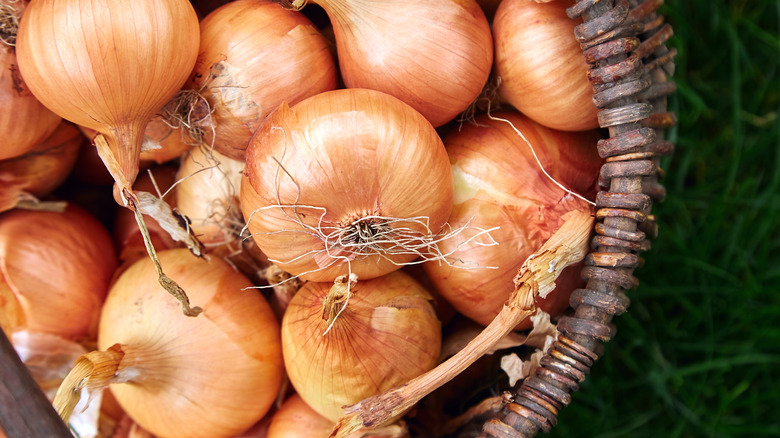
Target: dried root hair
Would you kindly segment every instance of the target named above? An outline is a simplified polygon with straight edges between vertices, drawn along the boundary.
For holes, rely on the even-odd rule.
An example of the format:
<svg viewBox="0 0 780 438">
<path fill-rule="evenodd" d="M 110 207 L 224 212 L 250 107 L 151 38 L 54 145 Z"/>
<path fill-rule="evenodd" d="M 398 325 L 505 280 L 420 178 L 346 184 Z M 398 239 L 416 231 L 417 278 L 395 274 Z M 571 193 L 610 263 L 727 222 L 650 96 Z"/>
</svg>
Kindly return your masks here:
<svg viewBox="0 0 780 438">
<path fill-rule="evenodd" d="M 457 118 L 458 125 L 458 129 L 462 128 L 463 124 L 468 123 L 473 125 L 480 126 L 475 119 L 480 114 L 485 113 L 489 113 L 491 109 L 501 110 L 500 96 L 499 91 L 502 81 L 501 77 L 496 75 L 491 74 L 487 82 L 483 88 L 480 94 Z"/>
<path fill-rule="evenodd" d="M 11 47 L 15 46 L 17 32 L 20 18 L 20 14 L 17 8 L 13 4 L 17 0 L 0 0 L 0 43 Z"/>
</svg>

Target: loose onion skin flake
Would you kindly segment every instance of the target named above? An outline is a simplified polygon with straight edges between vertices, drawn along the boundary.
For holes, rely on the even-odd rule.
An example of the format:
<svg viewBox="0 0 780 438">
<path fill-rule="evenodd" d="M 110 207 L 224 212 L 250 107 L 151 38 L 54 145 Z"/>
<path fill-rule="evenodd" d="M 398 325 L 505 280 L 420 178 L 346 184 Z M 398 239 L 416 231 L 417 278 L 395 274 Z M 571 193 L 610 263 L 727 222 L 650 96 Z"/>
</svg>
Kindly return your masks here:
<svg viewBox="0 0 780 438">
<path fill-rule="evenodd" d="M 395 96 L 419 111 L 436 127 L 443 125 L 463 111 L 479 94 L 487 81 L 493 61 L 492 38 L 488 21 L 476 0 L 427 0 L 423 2 L 412 0 L 382 1 L 364 0 L 311 0 L 326 10 L 333 24 L 341 74 L 347 87 L 375 89 Z M 300 6 L 306 1 L 294 0 L 293 5 Z"/>
<path fill-rule="evenodd" d="M 452 207 L 452 179 L 446 151 L 436 131 L 422 115 L 396 98 L 378 91 L 361 89 L 344 89 L 319 94 L 292 107 L 283 104 L 265 120 L 254 136 L 247 150 L 245 173 L 241 186 L 241 206 L 250 231 L 262 252 L 283 270 L 307 280 L 332 282 L 336 277 L 352 272 L 362 279 L 373 278 L 397 269 L 430 251 L 431 242 L 443 227 Z"/>
<path fill-rule="evenodd" d="M 587 77 L 588 66 L 583 57 L 582 50 L 573 35 L 577 21 L 568 18 L 565 10 L 569 3 L 561 1 L 539 3 L 526 0 L 503 0 L 498 8 L 493 21 L 493 30 L 495 49 L 495 74 L 501 77 L 500 96 L 518 110 L 538 123 L 557 130 L 582 131 L 598 128 L 597 111 L 592 101 L 593 89 Z"/>
<path fill-rule="evenodd" d="M 283 102 L 293 105 L 307 97 L 337 88 L 337 69 L 326 40 L 312 23 L 300 12 L 288 10 L 268 0 L 237 0 L 220 7 L 208 15 L 201 23 L 201 35 L 200 52 L 194 70 L 186 87 L 199 93 L 209 106 L 210 116 L 195 125 L 207 121 L 194 136 L 223 155 L 236 160 L 243 160 L 248 141 L 265 116 Z"/>
<path fill-rule="evenodd" d="M 431 296 L 412 278 L 400 271 L 396 271 L 382 277 L 350 284 L 348 300 L 345 295 L 345 284 L 308 282 L 292 299 L 282 322 L 282 343 L 285 365 L 291 382 L 305 402 L 321 415 L 335 422 L 342 413 L 342 406 L 351 404 L 405 382 L 433 368 L 437 364 L 441 343 L 440 324 L 430 303 Z M 324 319 L 324 310 L 329 318 Z"/>
<path fill-rule="evenodd" d="M 542 168 L 553 178 L 573 192 L 592 199 L 597 189 L 597 176 L 601 161 L 594 147 L 600 136 L 594 131 L 574 133 L 549 129 L 515 112 L 505 112 L 477 118 L 476 125 L 465 125 L 444 139 L 450 157 L 455 185 L 454 210 L 448 221 L 454 228 L 468 221 L 475 226 L 487 228 L 500 227 L 490 235 L 499 243 L 493 246 L 464 245 L 453 253 L 452 257 L 466 262 L 450 265 L 433 262 L 424 263 L 425 270 L 441 294 L 461 313 L 484 326 L 491 322 L 513 290 L 513 279 L 523 262 L 562 225 L 564 214 L 572 210 L 591 210 L 589 203 L 566 192 L 543 173 Z M 548 313 L 557 314 L 568 306 L 568 295 L 580 282 L 576 266 L 565 271 L 558 280 L 559 289 L 544 300 L 537 299 L 537 304 Z M 461 244 L 460 239 L 468 238 L 468 233 L 463 233 L 456 238 L 440 243 L 442 252 Z M 530 143 L 540 162 L 535 159 L 531 147 L 514 131 L 513 126 L 521 132 Z"/>
</svg>

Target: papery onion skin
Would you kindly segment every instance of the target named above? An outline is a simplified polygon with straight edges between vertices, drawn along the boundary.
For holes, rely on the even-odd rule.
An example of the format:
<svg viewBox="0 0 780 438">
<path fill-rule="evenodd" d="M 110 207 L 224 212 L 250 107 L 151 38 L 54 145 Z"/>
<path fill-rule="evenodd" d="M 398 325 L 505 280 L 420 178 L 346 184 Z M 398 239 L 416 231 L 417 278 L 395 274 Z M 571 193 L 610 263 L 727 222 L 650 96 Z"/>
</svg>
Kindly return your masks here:
<svg viewBox="0 0 780 438">
<path fill-rule="evenodd" d="M 274 413 L 268 431 L 267 438 L 327 438 L 335 425 L 333 421 L 327 419 L 319 414 L 313 409 L 297 394 L 293 394 L 286 399 L 277 412 Z"/>
<path fill-rule="evenodd" d="M 300 12 L 288 10 L 273 2 L 264 0 L 236 0 L 219 8 L 207 16 L 201 23 L 201 36 L 200 51 L 196 65 L 187 86 L 199 92 L 209 103 L 214 132 L 205 126 L 203 142 L 232 159 L 243 160 L 248 141 L 265 116 L 283 102 L 292 105 L 310 96 L 337 88 L 337 69 L 328 47 L 328 43 L 313 24 Z"/>
<path fill-rule="evenodd" d="M 428 0 L 424 2 L 410 0 L 388 1 L 353 0 L 313 0 L 326 10 L 333 24 L 341 73 L 346 87 L 375 89 L 395 96 L 418 110 L 436 127 L 443 125 L 463 111 L 479 95 L 489 76 L 493 60 L 492 38 L 489 25 L 481 8 L 474 0 Z"/>
<path fill-rule="evenodd" d="M 319 94 L 290 108 L 285 104 L 268 116 L 248 146 L 245 174 L 241 187 L 241 206 L 250 231 L 261 250 L 283 270 L 307 280 L 330 281 L 350 270 L 361 279 L 373 278 L 397 269 L 416 258 L 418 254 L 368 255 L 354 256 L 348 251 L 332 245 L 327 255 L 323 238 L 303 229 L 301 224 L 328 232 L 344 229 L 351 223 L 367 216 L 393 217 L 405 220 L 417 217 L 427 217 L 429 231 L 408 221 L 390 227 L 408 227 L 422 234 L 439 233 L 452 207 L 452 179 L 447 155 L 440 138 L 429 122 L 416 111 L 396 98 L 378 91 L 361 89 L 344 89 Z M 298 206 L 294 208 L 276 208 L 278 204 Z M 340 257 L 353 257 L 349 263 Z"/>
<path fill-rule="evenodd" d="M 233 436 L 247 429 L 263 417 L 277 397 L 283 373 L 278 321 L 260 292 L 241 290 L 252 285 L 246 278 L 217 258 L 207 261 L 192 257 L 186 248 L 160 251 L 159 257 L 169 276 L 183 287 L 192 301 L 205 309 L 196 319 L 181 316 L 180 304 L 158 285 L 156 271 L 150 259 L 141 259 L 121 275 L 112 287 L 103 309 L 98 340 L 98 348 L 103 351 L 118 343 L 126 354 L 118 369 L 119 375 L 128 377 L 128 384 L 113 384 L 111 390 L 122 407 L 141 427 L 158 436 L 167 437 L 177 436 L 213 438 Z"/>
<path fill-rule="evenodd" d="M 178 91 L 189 75 L 197 57 L 199 31 L 197 17 L 191 4 L 185 0 L 142 0 L 106 2 L 86 2 L 63 0 L 36 0 L 27 7 L 19 28 L 17 43 L 19 67 L 32 93 L 45 105 L 60 116 L 77 124 L 96 130 L 105 136 L 125 179 L 120 185 L 131 185 L 137 174 L 143 131 L 150 118 Z"/>
<path fill-rule="evenodd" d="M 111 278 L 118 265 L 109 233 L 102 224 L 80 207 L 69 204 L 64 213 L 22 210 L 16 209 L 0 215 L 0 273 L 21 304 L 26 320 L 24 329 L 54 334 L 70 339 L 95 339 L 100 310 L 108 290 Z"/>
<path fill-rule="evenodd" d="M 528 146 L 507 123 L 483 115 L 476 119 L 476 125 L 468 124 L 447 136 L 445 141 L 452 164 L 455 192 L 454 208 L 449 220 L 451 226 L 457 227 L 467 222 L 483 229 L 500 228 L 491 232 L 491 237 L 500 244 L 492 246 L 464 245 L 451 256 L 465 262 L 451 266 L 434 262 L 424 264 L 425 270 L 441 294 L 462 314 L 483 325 L 490 323 L 514 289 L 513 279 L 525 259 L 540 247 L 563 223 L 562 217 L 567 211 L 592 208 L 585 202 L 566 193 L 543 175 Z M 597 189 L 597 176 L 601 161 L 596 152 L 595 144 L 600 137 L 596 131 L 576 133 L 550 130 L 515 112 L 493 113 L 493 117 L 508 120 L 529 140 L 546 171 L 570 190 L 592 199 Z M 536 299 L 537 305 L 551 314 L 557 314 L 568 306 L 568 294 L 581 282 L 577 268 L 570 267 L 559 277 L 557 290 L 545 300 Z M 440 243 L 440 249 L 446 252 L 458 246 L 471 233 L 464 233 L 457 238 Z M 520 328 L 530 327 L 528 322 Z"/>
<path fill-rule="evenodd" d="M 565 2 L 536 3 L 526 0 L 503 0 L 496 12 L 493 22 L 493 29 L 495 49 L 495 72 L 501 79 L 500 96 L 518 110 L 538 123 L 557 130 L 582 131 L 598 128 L 597 110 L 592 100 L 593 89 L 587 77 L 588 66 L 582 54 L 582 50 L 574 37 L 574 29 L 578 22 L 569 18 L 564 10 L 569 5 Z"/>
<path fill-rule="evenodd" d="M 431 369 L 436 365 L 441 345 L 441 333 L 440 324 L 430 303 L 430 295 L 409 276 L 399 270 L 371 280 L 360 281 L 352 287 L 353 293 L 346 307 L 327 334 L 323 335 L 329 323 L 323 319 L 322 301 L 329 291 L 331 284 L 310 282 L 304 285 L 292 299 L 282 322 L 282 343 L 285 365 L 291 382 L 306 403 L 321 415 L 335 422 L 342 413 L 342 406 L 354 403 L 405 382 Z"/>
<path fill-rule="evenodd" d="M 30 91 L 19 71 L 15 52 L 13 48 L 0 43 L 0 114 L 4 115 L 0 119 L 0 161 L 20 156 L 29 151 L 49 136 L 59 125 L 61 118 L 43 105 Z"/>
<path fill-rule="evenodd" d="M 55 131 L 47 138 L 26 154 L 12 159 L 0 161 L 0 212 L 14 207 L 20 198 L 29 195 L 40 198 L 49 194 L 60 186 L 69 175 L 74 166 L 80 150 L 86 140 L 76 127 L 66 122 L 61 122 Z"/>
</svg>

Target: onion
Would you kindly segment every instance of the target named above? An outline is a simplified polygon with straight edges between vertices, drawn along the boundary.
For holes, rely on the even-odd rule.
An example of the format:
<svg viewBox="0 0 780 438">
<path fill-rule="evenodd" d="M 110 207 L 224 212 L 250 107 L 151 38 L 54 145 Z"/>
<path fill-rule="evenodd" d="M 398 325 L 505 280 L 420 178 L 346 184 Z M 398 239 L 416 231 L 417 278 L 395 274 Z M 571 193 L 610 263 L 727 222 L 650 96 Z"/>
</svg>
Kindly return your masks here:
<svg viewBox="0 0 780 438">
<path fill-rule="evenodd" d="M 208 15 L 201 23 L 200 54 L 187 86 L 202 95 L 211 110 L 209 125 L 194 128 L 202 132 L 192 135 L 226 156 L 243 161 L 247 142 L 264 117 L 284 101 L 291 105 L 307 97 L 336 88 L 337 82 L 336 66 L 325 39 L 308 19 L 299 12 L 288 10 L 273 2 L 264 0 L 237 0 L 223 6 Z"/>
<path fill-rule="evenodd" d="M 190 227 L 205 246 L 217 246 L 225 244 L 237 238 L 239 230 L 245 225 L 239 205 L 239 193 L 241 177 L 244 167 L 244 162 L 229 158 L 217 152 L 211 152 L 201 148 L 195 148 L 182 158 L 176 177 L 178 182 L 176 186 L 177 208 L 191 220 Z"/>
<path fill-rule="evenodd" d="M 597 154 L 595 145 L 599 137 L 595 131 L 576 133 L 557 131 L 542 126 L 519 114 L 507 112 L 477 117 L 475 125 L 467 125 L 444 138 L 450 156 L 455 187 L 454 209 L 448 221 L 454 227 L 467 223 L 488 229 L 501 227 L 490 235 L 499 244 L 494 246 L 463 244 L 471 237 L 468 231 L 439 245 L 442 252 L 453 251 L 451 257 L 465 262 L 449 265 L 433 262 L 424 264 L 425 270 L 441 294 L 462 314 L 483 325 L 491 322 L 514 289 L 513 279 L 526 258 L 537 250 L 563 223 L 567 212 L 575 210 L 588 211 L 592 208 L 587 202 L 566 192 L 543 173 L 542 169 L 569 190 L 590 198 L 595 197 L 598 171 L 601 161 Z M 536 298 L 537 305 L 550 314 L 557 314 L 566 308 L 569 294 L 579 283 L 578 272 L 575 267 L 566 269 L 558 280 L 557 297 L 555 291 L 544 300 Z M 515 128 L 528 140 L 530 146 L 515 132 Z"/>
<path fill-rule="evenodd" d="M 43 332 L 58 335 L 67 339 L 77 340 L 82 338 L 95 339 L 100 309 L 109 287 L 109 283 L 117 264 L 111 239 L 105 227 L 80 207 L 70 204 L 63 213 L 14 209 L 0 215 L 0 295 L 5 299 L 0 299 L 0 320 L 4 316 L 15 320 L 11 325 L 13 329 Z"/>
<path fill-rule="evenodd" d="M 525 0 L 503 0 L 497 10 L 493 22 L 493 31 L 495 47 L 495 72 L 501 79 L 500 96 L 521 112 L 538 123 L 558 130 L 581 131 L 598 128 L 597 111 L 592 101 L 593 89 L 587 77 L 588 68 L 579 45 L 574 37 L 574 29 L 578 22 L 567 17 L 565 9 L 570 3 L 559 1 L 536 3 Z"/>
<path fill-rule="evenodd" d="M 430 303 L 431 296 L 410 277 L 399 270 L 387 275 L 355 284 L 351 281 L 334 284 L 309 282 L 304 285 L 292 299 L 282 322 L 282 343 L 285 365 L 291 383 L 306 403 L 321 415 L 335 422 L 342 413 L 342 406 L 354 403 L 402 383 L 434 367 L 438 359 L 441 342 L 440 324 Z"/>
<path fill-rule="evenodd" d="M 319 94 L 290 108 L 284 103 L 264 121 L 248 146 L 245 173 L 241 186 L 241 206 L 250 231 L 261 250 L 285 271 L 307 280 L 332 282 L 335 277 L 351 272 L 361 279 L 373 278 L 392 271 L 426 253 L 432 244 L 432 237 L 441 230 L 452 207 L 452 179 L 447 156 L 441 140 L 429 122 L 413 109 L 394 97 L 377 91 L 361 89 L 344 89 Z"/>
<path fill-rule="evenodd" d="M 488 78 L 493 60 L 492 39 L 489 25 L 476 0 L 428 0 L 423 2 L 412 0 L 382 1 L 366 0 L 311 0 L 326 10 L 333 24 L 341 73 L 346 86 L 352 88 L 369 88 L 385 92 L 402 100 L 420 112 L 436 127 L 445 124 L 466 108 L 480 93 Z M 306 2 L 297 0 L 292 3 L 296 5 Z"/>
<path fill-rule="evenodd" d="M 328 437 L 335 424 L 315 411 L 297 394 L 293 394 L 285 400 L 277 412 L 273 416 L 268 431 L 267 438 L 324 438 Z"/>
<path fill-rule="evenodd" d="M 23 201 L 37 202 L 40 198 L 49 194 L 60 186 L 65 180 L 73 168 L 82 145 L 86 142 L 84 137 L 73 125 L 63 121 L 56 130 L 46 139 L 26 154 L 16 158 L 0 161 L 0 212 L 13 208 Z"/>
<path fill-rule="evenodd" d="M 4 160 L 22 155 L 29 151 L 49 136 L 59 124 L 61 118 L 49 110 L 34 97 L 20 74 L 13 45 L 15 41 L 18 22 L 24 8 L 28 2 L 24 0 L 12 2 L 1 2 L 0 7 L 0 114 L 4 115 L 0 120 L 0 136 L 3 140 L 0 149 L 0 160 Z"/>
<path fill-rule="evenodd" d="M 170 267 L 171 275 L 197 300 L 205 305 L 203 313 L 199 318 L 185 318 L 179 313 L 177 301 L 160 292 L 155 268 L 149 259 L 141 259 L 123 273 L 112 287 L 102 311 L 98 339 L 99 350 L 82 356 L 61 387 L 53 403 L 66 419 L 83 386 L 94 392 L 112 383 L 111 391 L 125 412 L 144 429 L 157 436 L 207 437 L 212 438 L 233 436 L 249 428 L 266 414 L 277 397 L 283 373 L 278 323 L 262 294 L 242 291 L 252 284 L 220 259 L 208 261 L 191 257 L 184 248 L 159 252 L 160 262 Z"/>
<path fill-rule="evenodd" d="M 32 93 L 45 105 L 61 117 L 101 133 L 106 139 L 107 147 L 101 156 L 117 182 L 119 193 L 129 190 L 136 177 L 144 130 L 148 121 L 178 91 L 189 75 L 197 57 L 198 31 L 197 15 L 187 0 L 138 0 L 131 2 L 79 2 L 63 0 L 36 0 L 27 7 L 19 28 L 17 50 L 20 70 Z"/>
</svg>

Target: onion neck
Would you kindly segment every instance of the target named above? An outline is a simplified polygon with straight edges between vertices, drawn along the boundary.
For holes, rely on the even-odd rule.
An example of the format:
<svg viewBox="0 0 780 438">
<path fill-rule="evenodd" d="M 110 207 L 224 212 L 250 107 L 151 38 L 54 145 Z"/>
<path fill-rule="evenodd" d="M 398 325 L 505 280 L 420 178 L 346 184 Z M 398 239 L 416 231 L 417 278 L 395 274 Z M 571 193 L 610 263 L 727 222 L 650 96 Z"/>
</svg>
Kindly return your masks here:
<svg viewBox="0 0 780 438">
<path fill-rule="evenodd" d="M 132 193 L 132 186 L 138 174 L 141 148 L 144 131 L 144 124 L 127 123 L 119 125 L 103 134 L 106 145 L 100 144 L 100 135 L 95 138 L 95 144 L 98 149 L 98 154 L 117 184 L 120 194 L 126 189 Z"/>
</svg>

